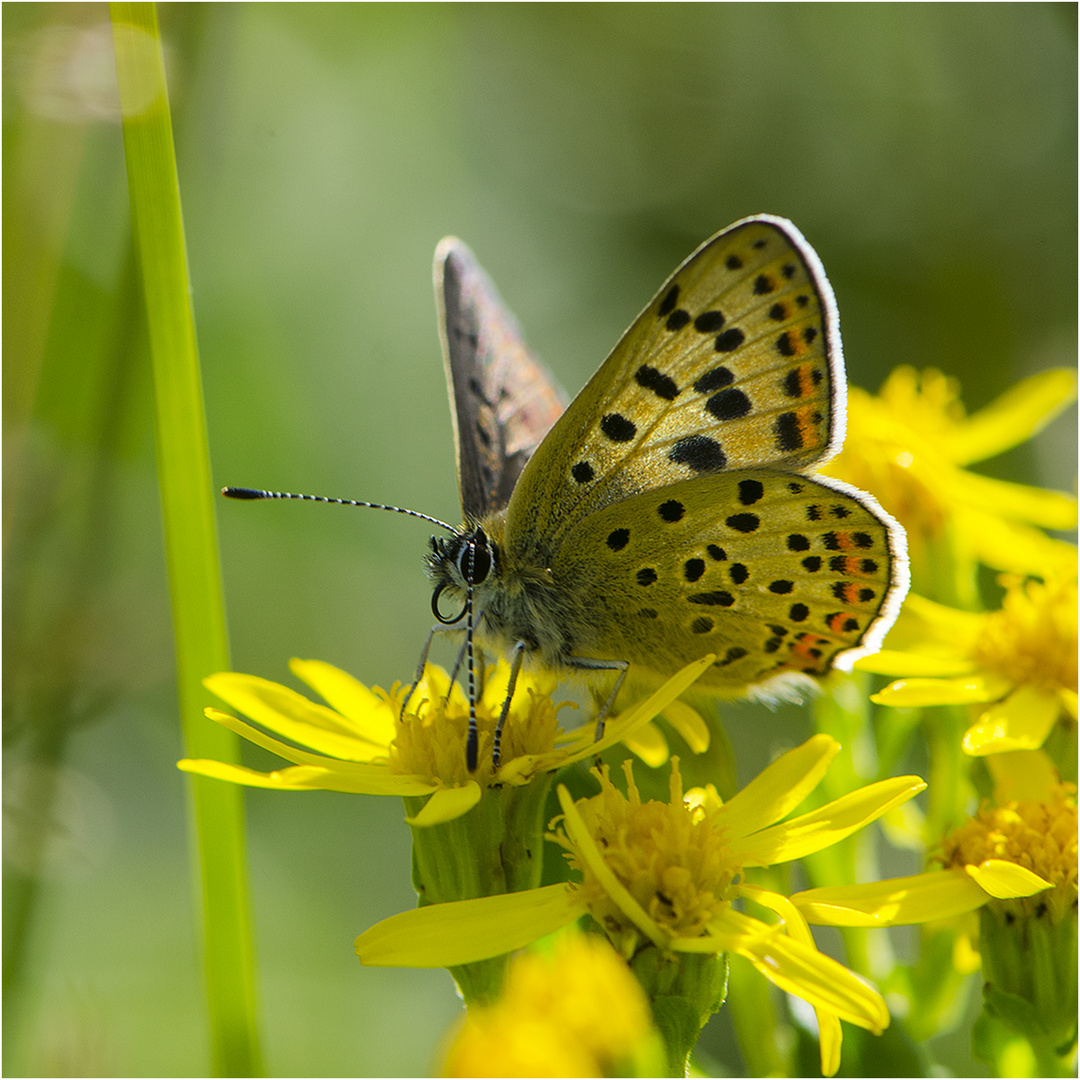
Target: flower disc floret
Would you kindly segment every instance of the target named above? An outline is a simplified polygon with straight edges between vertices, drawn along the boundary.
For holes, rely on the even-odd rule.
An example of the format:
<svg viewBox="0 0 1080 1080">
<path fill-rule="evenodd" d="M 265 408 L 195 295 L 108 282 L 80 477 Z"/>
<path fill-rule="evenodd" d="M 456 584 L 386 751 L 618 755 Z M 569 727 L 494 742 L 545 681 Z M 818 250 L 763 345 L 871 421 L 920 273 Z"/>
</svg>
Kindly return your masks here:
<svg viewBox="0 0 1080 1080">
<path fill-rule="evenodd" d="M 428 667 L 423 681 L 410 696 L 408 687 L 396 683 L 389 695 L 384 695 L 394 715 L 400 717 L 394 740 L 389 747 L 389 768 L 396 773 L 425 776 L 452 785 L 475 780 L 483 786 L 499 781 L 494 777 L 492 749 L 496 724 L 506 698 L 508 670 L 504 663 L 486 683 L 475 707 L 479 735 L 477 769 L 469 774 L 463 750 L 469 728 L 469 705 L 458 683 L 451 688 L 444 670 Z M 503 762 L 550 752 L 561 733 L 556 716 L 567 703 L 554 704 L 550 695 L 556 687 L 552 678 L 535 679 L 523 673 L 518 682 L 502 734 L 501 755 Z"/>
<path fill-rule="evenodd" d="M 587 829 L 603 853 L 605 862 L 655 923 L 672 938 L 699 937 L 715 913 L 717 906 L 728 899 L 729 889 L 740 868 L 733 863 L 730 850 L 724 845 L 724 827 L 718 816 L 719 806 L 689 805 L 684 799 L 677 758 L 672 759 L 670 802 L 641 801 L 630 762 L 623 763 L 628 792 L 624 796 L 613 783 L 607 766 L 594 771 L 600 782 L 601 794 L 576 804 Z M 571 867 L 582 872 L 585 900 L 595 919 L 602 925 L 613 940 L 632 947 L 638 937 L 635 927 L 590 868 L 588 862 L 579 857 L 563 830 L 550 837 L 568 849 Z"/>
<path fill-rule="evenodd" d="M 1076 693 L 1078 683 L 1077 582 L 1053 578 L 1044 583 L 1036 580 L 1023 581 L 1014 575 L 1004 579 L 1007 589 L 1001 609 L 986 615 L 974 649 L 975 662 L 981 667 L 998 672 L 1016 684 L 1027 684 L 1048 692 L 1065 690 Z"/>
<path fill-rule="evenodd" d="M 999 859 L 1026 868 L 1055 887 L 1032 896 L 1008 901 L 1026 911 L 1047 906 L 1056 919 L 1073 910 L 1077 901 L 1078 821 L 1075 785 L 1059 783 L 1046 799 L 1009 802 L 999 807 L 986 803 L 975 816 L 945 839 L 940 859 L 947 866 L 978 865 L 989 859 Z"/>
</svg>

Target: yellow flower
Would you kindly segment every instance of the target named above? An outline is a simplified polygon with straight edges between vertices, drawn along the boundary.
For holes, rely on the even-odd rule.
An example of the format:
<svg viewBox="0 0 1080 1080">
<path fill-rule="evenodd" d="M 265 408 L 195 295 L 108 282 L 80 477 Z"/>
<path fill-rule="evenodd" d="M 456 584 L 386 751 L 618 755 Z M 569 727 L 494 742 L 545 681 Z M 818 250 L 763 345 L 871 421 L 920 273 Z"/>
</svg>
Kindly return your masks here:
<svg viewBox="0 0 1080 1080">
<path fill-rule="evenodd" d="M 695 789 L 684 797 L 676 759 L 673 763 L 670 803 L 641 802 L 629 762 L 624 766 L 628 790 L 625 796 L 612 784 L 606 770 L 593 770 L 601 784 L 600 795 L 574 803 L 563 786 L 558 789 L 564 817 L 558 837 L 584 880 L 505 895 L 426 907 L 392 916 L 363 933 L 355 943 L 361 962 L 368 965 L 451 966 L 518 949 L 587 913 L 639 971 L 644 953 L 683 957 L 688 970 L 694 958 L 738 952 L 775 985 L 810 1002 L 820 1012 L 823 1070 L 831 1075 L 839 1065 L 839 1017 L 879 1033 L 889 1022 L 883 999 L 835 960 L 817 951 L 802 916 L 783 895 L 741 882 L 744 869 L 790 861 L 834 844 L 911 798 L 926 786 L 916 777 L 903 777 L 872 784 L 809 813 L 782 821 L 818 784 L 840 745 L 821 734 L 780 758 L 725 804 L 712 789 Z M 764 922 L 735 909 L 735 901 L 751 901 L 780 917 L 780 922 Z"/>
<path fill-rule="evenodd" d="M 502 992 L 494 1005 L 471 1007 L 446 1052 L 442 1072 L 446 1076 L 567 1077 L 657 1075 L 664 1069 L 663 1047 L 653 1023 L 648 1000 L 626 965 L 600 936 L 575 933 L 560 935 L 551 951 L 522 953 L 511 963 Z"/>
<path fill-rule="evenodd" d="M 940 858 L 945 867 L 981 865 L 991 860 L 999 860 L 1028 870 L 1051 887 L 1045 891 L 1016 898 L 997 896 L 1000 901 L 1009 900 L 1009 908 L 1018 918 L 1046 913 L 1054 922 L 1070 915 L 1074 918 L 1077 899 L 1078 821 L 1075 785 L 1057 781 L 1039 798 L 984 802 L 976 816 L 946 837 Z M 1014 766 L 1030 767 L 1030 754 L 1018 755 Z"/>
<path fill-rule="evenodd" d="M 945 868 L 864 886 L 817 888 L 793 895 L 791 901 L 811 923 L 852 927 L 881 927 L 951 920 L 979 910 L 979 943 L 987 1014 L 1025 1038 L 1047 1060 L 1070 1057 L 1075 1046 L 1077 1005 L 1077 810 L 1075 785 L 1062 784 L 1048 758 L 1040 750 L 997 755 L 989 761 L 996 782 L 994 802 L 985 802 L 976 815 L 945 838 L 938 860 Z"/>
<path fill-rule="evenodd" d="M 965 466 L 989 458 L 1026 440 L 1048 423 L 1076 394 L 1076 375 L 1067 369 L 1053 369 L 1025 379 L 976 414 L 966 417 L 956 381 L 931 368 L 920 373 L 907 365 L 893 370 L 876 397 L 854 387 L 849 392 L 848 429 L 844 449 L 824 470 L 875 495 L 906 529 L 916 583 L 920 582 L 939 540 L 950 533 L 963 558 L 971 556 L 996 569 L 1035 573 L 1074 565 L 1075 555 L 1068 546 L 1045 536 L 1039 528 L 1070 529 L 1076 525 L 1076 500 L 1064 494 L 998 480 L 968 471 Z"/>
<path fill-rule="evenodd" d="M 883 652 L 856 661 L 857 668 L 887 675 L 905 675 L 871 698 L 877 703 L 900 707 L 970 704 L 976 707 L 977 719 L 963 738 L 964 751 L 977 756 L 1040 747 L 1061 716 L 1077 717 L 1077 582 L 1050 576 L 1045 583 L 1008 575 L 1001 578 L 1007 589 L 1001 610 L 978 614 L 955 610 L 917 596 L 909 596 Z"/>
<path fill-rule="evenodd" d="M 324 662 L 292 660 L 290 670 L 322 696 L 329 706 L 316 703 L 289 688 L 255 676 L 233 673 L 212 674 L 204 683 L 211 691 L 262 727 L 299 745 L 290 745 L 227 713 L 208 707 L 205 715 L 294 764 L 268 773 L 218 761 L 184 759 L 177 764 L 182 770 L 249 786 L 285 790 L 323 790 L 424 799 L 424 806 L 406 820 L 414 826 L 429 826 L 462 816 L 480 801 L 483 791 L 491 787 L 527 785 L 536 777 L 597 754 L 643 726 L 688 687 L 712 659 L 711 655 L 687 667 L 648 699 L 607 724 L 605 738 L 595 743 L 591 724 L 566 734 L 557 724 L 558 707 L 549 698 L 556 684 L 551 676 L 520 675 L 503 732 L 501 764 L 493 770 L 491 749 L 495 723 L 505 700 L 509 674 L 508 664 L 501 661 L 485 682 L 476 704 L 480 736 L 478 767 L 473 774 L 467 771 L 464 748 L 470 708 L 463 692 L 441 669 L 429 665 L 402 713 L 408 688 L 396 683 L 391 692 L 368 688 L 344 672 Z"/>
<path fill-rule="evenodd" d="M 1075 787 L 1060 784 L 1048 758 L 1040 750 L 1003 755 L 992 759 L 999 811 L 985 805 L 978 815 L 944 839 L 940 861 L 944 869 L 864 885 L 815 888 L 792 895 L 791 902 L 814 924 L 855 927 L 880 927 L 923 923 L 956 918 L 995 900 L 1032 897 L 1058 885 L 1071 886 L 1072 901 L 1076 898 L 1076 867 L 1077 855 Z M 1019 805 L 1028 807 L 1022 815 L 1016 814 Z M 1036 828 L 1025 827 L 1033 821 L 1039 822 Z M 1025 796 L 1023 804 L 1012 796 Z"/>
</svg>

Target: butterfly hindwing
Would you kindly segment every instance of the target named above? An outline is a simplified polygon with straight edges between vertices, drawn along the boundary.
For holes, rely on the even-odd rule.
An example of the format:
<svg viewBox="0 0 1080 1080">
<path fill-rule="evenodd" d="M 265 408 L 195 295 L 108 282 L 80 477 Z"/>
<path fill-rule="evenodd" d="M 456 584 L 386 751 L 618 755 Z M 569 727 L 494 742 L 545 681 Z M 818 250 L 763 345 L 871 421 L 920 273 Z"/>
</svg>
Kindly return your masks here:
<svg viewBox="0 0 1080 1080">
<path fill-rule="evenodd" d="M 815 254 L 795 227 L 782 219 L 763 216 L 739 222 L 708 240 L 669 278 L 538 449 L 514 496 L 507 531 L 542 554 L 570 519 L 638 492 L 721 470 L 760 466 L 801 472 L 827 459 L 842 443 L 845 408 L 844 379 L 837 314 L 831 289 Z"/>
<path fill-rule="evenodd" d="M 449 236 L 439 243 L 435 258 L 435 286 L 447 379 L 451 397 L 461 502 L 466 517 L 475 518 L 506 505 L 525 464 L 565 407 L 566 397 L 546 369 L 525 346 L 519 326 L 466 244 Z"/>
<path fill-rule="evenodd" d="M 822 676 L 846 650 L 876 647 L 903 590 L 903 544 L 874 500 L 842 484 L 765 469 L 749 469 L 703 476 L 626 498 L 579 520 L 567 532 L 552 563 L 552 573 L 575 598 L 585 632 L 576 644 L 579 655 L 628 659 L 635 668 L 666 674 L 710 651 L 719 658 L 700 683 L 735 696 L 776 676 L 796 672 Z"/>
</svg>

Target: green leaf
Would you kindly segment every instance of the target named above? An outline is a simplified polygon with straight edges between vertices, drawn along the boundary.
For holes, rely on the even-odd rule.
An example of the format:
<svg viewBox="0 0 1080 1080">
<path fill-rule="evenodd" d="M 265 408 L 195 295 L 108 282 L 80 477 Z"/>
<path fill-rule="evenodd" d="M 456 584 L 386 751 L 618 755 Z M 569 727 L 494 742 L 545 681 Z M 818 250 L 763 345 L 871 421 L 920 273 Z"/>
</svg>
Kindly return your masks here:
<svg viewBox="0 0 1080 1080">
<path fill-rule="evenodd" d="M 235 735 L 203 716 L 209 697 L 202 685 L 203 676 L 229 668 L 205 420 L 168 96 L 155 6 L 147 3 L 115 3 L 111 9 L 131 214 L 143 287 L 155 387 L 157 460 L 176 647 L 180 715 L 188 757 L 236 762 L 240 759 Z M 262 1075 L 256 1024 L 254 960 L 250 922 L 241 789 L 199 776 L 192 782 L 198 891 L 203 899 L 204 954 L 210 1017 L 213 1069 L 217 1075 L 243 1076 Z"/>
</svg>

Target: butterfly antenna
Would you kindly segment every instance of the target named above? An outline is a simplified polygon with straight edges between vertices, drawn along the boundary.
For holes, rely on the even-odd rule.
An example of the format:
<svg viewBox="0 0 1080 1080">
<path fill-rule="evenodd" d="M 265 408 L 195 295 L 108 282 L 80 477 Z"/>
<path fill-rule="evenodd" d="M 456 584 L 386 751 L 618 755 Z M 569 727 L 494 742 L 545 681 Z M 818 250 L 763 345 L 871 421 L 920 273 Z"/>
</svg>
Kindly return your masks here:
<svg viewBox="0 0 1080 1080">
<path fill-rule="evenodd" d="M 224 487 L 221 491 L 222 495 L 229 498 L 244 500 L 273 499 L 291 499 L 386 510 L 425 520 L 452 533 L 457 531 L 451 526 L 437 518 L 413 510 L 390 505 L 362 501 L 303 494 L 270 491 L 240 487 Z"/>
</svg>

